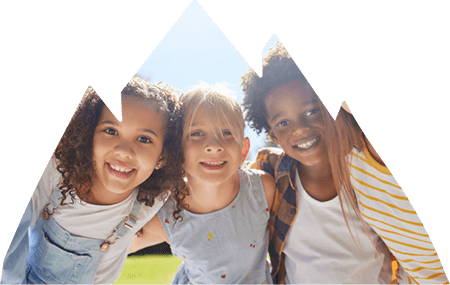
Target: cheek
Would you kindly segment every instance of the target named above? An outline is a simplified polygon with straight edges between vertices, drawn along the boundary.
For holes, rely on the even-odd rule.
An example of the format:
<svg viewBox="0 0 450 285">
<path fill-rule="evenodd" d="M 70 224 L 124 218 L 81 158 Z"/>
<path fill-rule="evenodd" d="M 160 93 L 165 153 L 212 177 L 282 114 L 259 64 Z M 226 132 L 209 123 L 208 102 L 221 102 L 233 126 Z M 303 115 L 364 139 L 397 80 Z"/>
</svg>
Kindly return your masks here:
<svg viewBox="0 0 450 285">
<path fill-rule="evenodd" d="M 105 152 L 106 151 L 110 148 L 111 148 L 111 140 L 106 139 L 101 137 L 102 136 L 94 136 L 93 141 L 93 150 L 94 154 L 97 153 Z"/>
<path fill-rule="evenodd" d="M 185 157 L 192 156 L 193 156 L 201 152 L 202 148 L 200 145 L 201 144 L 194 141 L 189 141 L 185 143 L 184 142 L 182 149 L 183 147 L 183 153 Z"/>
</svg>

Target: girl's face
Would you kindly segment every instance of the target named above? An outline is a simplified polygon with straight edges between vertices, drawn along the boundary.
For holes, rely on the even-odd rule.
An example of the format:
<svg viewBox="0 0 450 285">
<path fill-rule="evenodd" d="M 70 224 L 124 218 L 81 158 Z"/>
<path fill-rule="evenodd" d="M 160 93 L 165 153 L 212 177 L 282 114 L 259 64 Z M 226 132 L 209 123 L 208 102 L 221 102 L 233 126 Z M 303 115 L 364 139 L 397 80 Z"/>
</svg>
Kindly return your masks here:
<svg viewBox="0 0 450 285">
<path fill-rule="evenodd" d="M 231 131 L 223 121 L 218 120 L 207 114 L 204 106 L 200 106 L 193 118 L 192 125 L 184 127 L 183 138 L 183 150 L 185 161 L 183 165 L 188 181 L 193 182 L 193 181 L 211 184 L 220 184 L 233 176 L 242 163 L 244 159 L 242 152 L 242 148 L 235 139 Z M 216 138 L 214 135 L 213 130 L 218 130 L 223 135 Z"/>
<path fill-rule="evenodd" d="M 164 138 L 165 117 L 155 111 L 155 104 L 148 100 L 129 96 L 123 97 L 122 106 L 122 122 L 118 121 L 109 109 L 105 106 L 96 127 L 93 140 L 93 160 L 96 171 L 92 181 L 92 193 L 96 199 L 100 198 L 108 203 L 118 202 L 128 197 L 135 188 L 146 180 L 152 173 L 155 168 L 159 169 Z"/>
<path fill-rule="evenodd" d="M 278 86 L 271 90 L 265 99 L 265 106 L 268 114 L 267 121 L 272 129 L 268 132 L 273 141 L 281 146 L 287 155 L 295 159 L 306 166 L 311 166 L 328 158 L 324 135 L 326 128 L 319 100 L 309 85 L 300 81 L 294 81 L 289 83 Z"/>
</svg>

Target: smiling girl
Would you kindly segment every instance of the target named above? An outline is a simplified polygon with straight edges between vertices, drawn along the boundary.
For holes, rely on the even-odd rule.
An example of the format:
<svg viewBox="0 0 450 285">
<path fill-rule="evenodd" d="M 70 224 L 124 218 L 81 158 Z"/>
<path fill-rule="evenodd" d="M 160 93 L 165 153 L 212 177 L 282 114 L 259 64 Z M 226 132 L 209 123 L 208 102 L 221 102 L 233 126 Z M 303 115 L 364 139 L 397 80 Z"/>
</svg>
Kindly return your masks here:
<svg viewBox="0 0 450 285">
<path fill-rule="evenodd" d="M 143 229 L 142 234 L 134 240 L 133 250 L 164 241 L 170 243 L 172 253 L 183 260 L 172 283 L 179 284 L 194 283 L 210 284 L 251 283 L 272 283 L 267 260 L 268 236 L 267 224 L 272 203 L 274 190 L 273 178 L 261 171 L 240 169 L 249 149 L 248 139 L 244 137 L 244 122 L 242 112 L 238 103 L 218 87 L 199 87 L 189 92 L 180 98 L 183 123 L 183 135 L 182 140 L 184 160 L 183 168 L 186 173 L 187 187 L 180 191 L 176 190 L 158 214 L 159 220 L 155 217 Z"/>
<path fill-rule="evenodd" d="M 122 121 L 118 121 L 92 88 L 88 89 L 55 151 L 32 197 L 29 215 L 29 224 L 18 228 L 26 231 L 29 227 L 29 251 L 24 268 L 28 245 L 23 248 L 11 248 L 6 259 L 2 282 L 13 283 L 17 280 L 27 283 L 71 283 L 75 284 L 112 283 L 118 278 L 125 260 L 134 234 L 153 217 L 163 204 L 163 199 L 171 188 L 184 187 L 180 165 L 176 135 L 168 130 L 174 129 L 174 112 L 177 107 L 175 92 L 171 87 L 154 85 L 135 76 L 122 91 Z M 15 238 L 23 235 L 17 232 Z M 26 233 L 22 238 L 27 239 Z"/>
<path fill-rule="evenodd" d="M 349 112 L 341 109 L 335 122 L 284 47 L 278 42 L 263 60 L 263 78 L 251 70 L 242 77 L 241 84 L 245 93 L 244 106 L 248 123 L 260 133 L 264 129 L 280 148 L 267 148 L 259 151 L 255 167 L 266 171 L 275 177 L 277 187 L 270 220 L 270 242 L 269 251 L 273 267 L 272 273 L 276 283 L 345 284 L 412 283 L 449 283 L 441 263 L 424 227 L 405 194 Z M 396 260 L 399 266 L 393 275 L 391 258 Z"/>
</svg>

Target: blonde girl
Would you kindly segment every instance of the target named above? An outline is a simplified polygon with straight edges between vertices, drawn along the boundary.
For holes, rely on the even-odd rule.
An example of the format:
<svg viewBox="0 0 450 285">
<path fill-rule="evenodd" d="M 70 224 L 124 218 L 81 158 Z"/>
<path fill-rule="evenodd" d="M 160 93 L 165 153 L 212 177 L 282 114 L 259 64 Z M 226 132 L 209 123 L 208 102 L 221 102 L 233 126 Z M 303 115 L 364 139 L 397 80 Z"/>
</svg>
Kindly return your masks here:
<svg viewBox="0 0 450 285">
<path fill-rule="evenodd" d="M 135 238 L 135 249 L 164 241 L 170 243 L 172 253 L 183 260 L 172 282 L 177 284 L 196 283 L 222 284 L 251 283 L 271 283 L 269 265 L 266 259 L 268 246 L 268 232 L 267 223 L 274 193 L 274 185 L 273 178 L 261 171 L 240 169 L 249 149 L 248 139 L 244 137 L 244 122 L 241 108 L 237 102 L 219 87 L 201 86 L 189 92 L 180 98 L 181 106 L 183 135 L 182 140 L 184 161 L 183 165 L 188 186 L 181 191 L 175 191 L 158 214 L 159 219 L 154 219 L 145 226 L 140 237 Z"/>
</svg>

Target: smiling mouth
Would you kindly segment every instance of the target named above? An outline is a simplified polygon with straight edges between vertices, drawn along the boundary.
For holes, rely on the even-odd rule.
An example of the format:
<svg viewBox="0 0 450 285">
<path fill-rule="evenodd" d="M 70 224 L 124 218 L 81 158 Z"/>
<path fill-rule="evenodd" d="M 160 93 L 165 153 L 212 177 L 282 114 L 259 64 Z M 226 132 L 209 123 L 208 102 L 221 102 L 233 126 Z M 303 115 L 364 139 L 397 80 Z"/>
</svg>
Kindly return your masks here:
<svg viewBox="0 0 450 285">
<path fill-rule="evenodd" d="M 120 179 L 126 179 L 132 176 L 134 173 L 136 169 L 132 168 L 125 168 L 114 165 L 107 163 L 108 169 L 111 174 Z"/>
<path fill-rule="evenodd" d="M 321 136 L 318 136 L 308 141 L 304 142 L 300 144 L 294 145 L 294 148 L 297 148 L 301 150 L 306 150 L 310 148 L 314 145 L 320 140 Z"/>
<path fill-rule="evenodd" d="M 200 166 L 201 165 L 206 168 L 210 170 L 218 170 L 224 167 L 224 165 L 228 162 L 224 161 L 209 161 L 207 162 L 200 162 Z"/>
<path fill-rule="evenodd" d="M 108 164 L 112 169 L 117 171 L 120 172 L 125 173 L 129 173 L 135 170 L 134 168 L 125 168 L 117 166 L 118 165 L 110 164 L 108 162 Z"/>
<path fill-rule="evenodd" d="M 297 144 L 296 146 L 302 149 L 307 149 L 313 145 L 314 143 L 318 141 L 319 137 L 317 137 L 309 141 L 305 142 L 301 144 Z"/>
<path fill-rule="evenodd" d="M 215 166 L 224 164 L 226 162 L 224 161 L 219 161 L 215 162 L 200 162 L 203 164 L 211 165 Z"/>
</svg>

